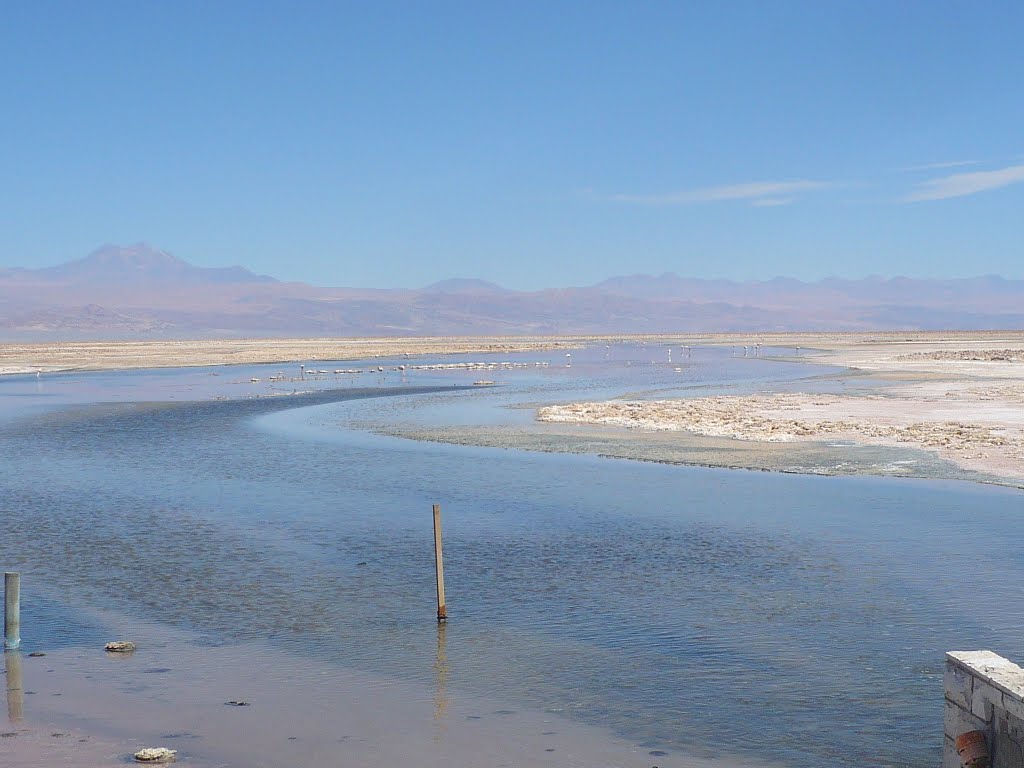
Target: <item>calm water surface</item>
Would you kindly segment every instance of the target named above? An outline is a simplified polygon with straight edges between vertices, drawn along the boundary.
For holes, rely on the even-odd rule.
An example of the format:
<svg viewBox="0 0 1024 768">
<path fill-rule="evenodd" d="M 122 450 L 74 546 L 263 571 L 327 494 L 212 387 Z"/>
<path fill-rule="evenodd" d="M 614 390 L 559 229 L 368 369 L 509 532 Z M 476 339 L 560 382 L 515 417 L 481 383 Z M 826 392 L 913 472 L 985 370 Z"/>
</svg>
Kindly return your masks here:
<svg viewBox="0 0 1024 768">
<path fill-rule="evenodd" d="M 859 477 L 832 478 L 704 469 L 414 442 L 344 428 L 347 423 L 409 419 L 449 423 L 516 422 L 532 415 L 498 406 L 619 395 L 754 391 L 763 386 L 843 388 L 830 371 L 781 361 L 743 359 L 726 351 L 696 350 L 678 373 L 660 349 L 617 348 L 575 352 L 571 370 L 553 355 L 551 367 L 498 372 L 375 374 L 280 384 L 310 395 L 219 401 L 212 397 L 267 394 L 265 377 L 282 366 L 30 377 L 0 380 L 0 564 L 25 573 L 25 644 L 92 644 L 104 629 L 79 619 L 78 609 L 95 605 L 197 631 L 212 645 L 267 638 L 283 650 L 400 679 L 430 681 L 436 663 L 430 504 L 443 504 L 450 623 L 446 631 L 449 685 L 602 725 L 653 750 L 744 754 L 796 766 L 934 766 L 940 755 L 943 651 L 982 648 L 1024 659 L 1024 494 L 966 483 Z M 440 390 L 483 377 L 503 381 L 505 388 Z"/>
</svg>

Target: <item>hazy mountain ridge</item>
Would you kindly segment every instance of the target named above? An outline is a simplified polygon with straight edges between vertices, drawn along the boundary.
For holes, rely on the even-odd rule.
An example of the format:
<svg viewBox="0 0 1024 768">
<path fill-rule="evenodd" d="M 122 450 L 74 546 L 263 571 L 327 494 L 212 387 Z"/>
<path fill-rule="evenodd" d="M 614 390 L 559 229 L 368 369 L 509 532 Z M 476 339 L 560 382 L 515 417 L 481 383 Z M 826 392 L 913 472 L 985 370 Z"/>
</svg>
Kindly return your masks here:
<svg viewBox="0 0 1024 768">
<path fill-rule="evenodd" d="M 154 283 L 164 281 L 188 283 L 277 283 L 276 278 L 255 274 L 240 266 L 217 268 L 197 267 L 167 252 L 152 247 L 144 242 L 130 246 L 104 245 L 82 258 L 51 267 L 36 269 L 17 268 L 0 271 L 0 279 L 26 282 L 87 284 L 94 283 Z"/>
<path fill-rule="evenodd" d="M 490 293 L 506 293 L 510 290 L 491 282 L 479 279 L 465 278 L 451 278 L 434 283 L 422 289 L 424 292 L 437 293 L 469 294 Z"/>
<path fill-rule="evenodd" d="M 670 273 L 658 276 L 640 275 L 611 278 L 594 286 L 611 293 L 652 299 L 740 301 L 755 303 L 762 306 L 794 306 L 800 303 L 816 306 L 867 304 L 872 305 L 888 304 L 934 306 L 951 303 L 955 306 L 971 305 L 983 309 L 993 309 L 993 301 L 1003 311 L 1024 311 L 1024 282 L 993 276 L 939 280 L 929 280 L 900 277 L 887 278 L 873 277 L 856 280 L 832 277 L 815 282 L 805 282 L 792 278 L 779 277 L 764 281 L 737 282 L 733 281 L 690 279 Z"/>
<path fill-rule="evenodd" d="M 731 331 L 995 329 L 1024 327 L 1024 282 L 991 276 L 950 280 L 869 277 L 858 281 L 832 277 L 812 283 L 789 278 L 743 282 L 686 278 L 673 273 L 614 277 L 592 286 L 516 291 L 483 280 L 459 278 L 444 280 L 418 290 L 327 288 L 280 281 L 239 267 L 199 268 L 169 253 L 142 243 L 126 247 L 107 245 L 78 260 L 42 269 L 0 268 L 0 339 L 142 338 L 328 335 L 435 335 L 705 332 Z"/>
</svg>

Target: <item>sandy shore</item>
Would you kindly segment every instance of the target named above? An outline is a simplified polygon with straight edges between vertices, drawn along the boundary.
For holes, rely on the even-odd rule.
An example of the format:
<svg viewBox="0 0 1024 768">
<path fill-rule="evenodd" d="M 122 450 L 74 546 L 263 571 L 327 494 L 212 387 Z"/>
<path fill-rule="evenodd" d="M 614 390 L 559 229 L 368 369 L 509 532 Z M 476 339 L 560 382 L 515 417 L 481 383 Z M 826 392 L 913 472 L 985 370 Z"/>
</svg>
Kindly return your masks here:
<svg viewBox="0 0 1024 768">
<path fill-rule="evenodd" d="M 0 343 L 0 375 L 69 370 L 110 370 L 332 360 L 452 354 L 525 352 L 576 348 L 595 343 L 621 343 L 699 345 L 750 345 L 757 343 L 770 347 L 793 348 L 795 354 L 813 349 L 856 354 L 884 348 L 897 350 L 899 354 L 942 349 L 944 345 L 970 343 L 973 348 L 998 349 L 1014 345 L 1024 348 L 1024 334 L 1004 332 L 959 332 L 951 333 L 814 333 L 657 335 L 515 336 L 257 339 L 105 342 Z"/>
<path fill-rule="evenodd" d="M 994 334 L 920 334 L 911 339 L 863 337 L 817 338 L 817 348 L 803 353 L 801 360 L 845 366 L 891 383 L 859 396 L 769 392 L 748 396 L 728 396 L 665 400 L 615 400 L 606 402 L 554 405 L 538 409 L 538 419 L 545 422 L 602 425 L 648 432 L 678 432 L 767 443 L 784 443 L 847 440 L 856 444 L 910 447 L 932 452 L 962 468 L 1019 482 L 1024 480 L 1024 332 Z"/>
</svg>

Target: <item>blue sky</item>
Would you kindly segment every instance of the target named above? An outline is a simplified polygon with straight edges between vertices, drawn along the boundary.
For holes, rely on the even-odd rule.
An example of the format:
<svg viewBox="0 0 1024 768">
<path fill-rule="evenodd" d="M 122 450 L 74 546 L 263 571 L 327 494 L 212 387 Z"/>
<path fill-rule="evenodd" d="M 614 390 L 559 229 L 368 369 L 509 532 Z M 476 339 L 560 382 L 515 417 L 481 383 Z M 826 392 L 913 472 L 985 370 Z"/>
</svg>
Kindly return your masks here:
<svg viewBox="0 0 1024 768">
<path fill-rule="evenodd" d="M 42 266 L 80 257 L 102 243 L 147 241 L 203 266 L 239 264 L 283 278 L 333 285 L 411 287 L 454 276 L 480 277 L 518 288 L 588 284 L 612 275 L 642 272 L 734 279 L 885 275 L 940 277 L 992 274 L 1024 277 L 1024 3 L 915 1 L 706 2 L 240 3 L 221 2 L 8 3 L 0 27 L 0 265 Z"/>
</svg>

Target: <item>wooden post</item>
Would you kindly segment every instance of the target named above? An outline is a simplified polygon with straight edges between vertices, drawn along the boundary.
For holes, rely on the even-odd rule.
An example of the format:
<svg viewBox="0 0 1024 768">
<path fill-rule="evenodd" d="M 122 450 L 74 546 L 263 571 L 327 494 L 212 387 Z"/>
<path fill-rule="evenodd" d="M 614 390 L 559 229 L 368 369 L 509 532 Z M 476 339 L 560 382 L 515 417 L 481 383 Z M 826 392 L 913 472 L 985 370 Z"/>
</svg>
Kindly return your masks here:
<svg viewBox="0 0 1024 768">
<path fill-rule="evenodd" d="M 4 649 L 16 649 L 20 644 L 20 574 L 15 572 L 5 572 L 4 585 L 5 608 L 4 613 Z"/>
<path fill-rule="evenodd" d="M 433 521 L 435 552 L 435 562 L 437 593 L 437 623 L 445 623 L 447 619 L 443 567 L 443 555 L 441 525 L 441 516 L 440 505 L 434 504 L 433 509 Z"/>
</svg>

